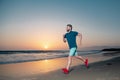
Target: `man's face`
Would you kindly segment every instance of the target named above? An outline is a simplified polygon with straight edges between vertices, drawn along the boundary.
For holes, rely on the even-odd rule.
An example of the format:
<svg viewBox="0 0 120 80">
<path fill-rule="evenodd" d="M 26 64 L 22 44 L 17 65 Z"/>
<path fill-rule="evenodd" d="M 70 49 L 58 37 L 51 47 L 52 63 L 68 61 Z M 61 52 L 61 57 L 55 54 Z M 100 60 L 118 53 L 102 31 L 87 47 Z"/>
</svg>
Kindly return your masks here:
<svg viewBox="0 0 120 80">
<path fill-rule="evenodd" d="M 67 32 L 71 31 L 71 27 L 67 26 L 66 29 Z"/>
</svg>

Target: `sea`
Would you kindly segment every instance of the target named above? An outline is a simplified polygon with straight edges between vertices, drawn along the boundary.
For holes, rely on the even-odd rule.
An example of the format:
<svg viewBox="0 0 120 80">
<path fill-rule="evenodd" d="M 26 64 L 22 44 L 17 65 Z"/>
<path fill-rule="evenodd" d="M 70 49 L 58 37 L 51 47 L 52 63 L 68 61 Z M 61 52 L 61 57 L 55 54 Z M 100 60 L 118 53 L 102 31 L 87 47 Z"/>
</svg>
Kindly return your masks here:
<svg viewBox="0 0 120 80">
<path fill-rule="evenodd" d="M 10 50 L 12 51 L 0 51 L 0 64 L 10 64 L 17 63 L 28 62 L 41 60 L 45 60 L 58 58 L 67 57 L 69 53 L 69 51 L 67 50 L 18 50 L 14 51 Z M 88 50 L 84 51 L 77 51 L 78 55 L 83 55 L 94 54 L 98 54 L 102 51 L 98 50 Z"/>
</svg>

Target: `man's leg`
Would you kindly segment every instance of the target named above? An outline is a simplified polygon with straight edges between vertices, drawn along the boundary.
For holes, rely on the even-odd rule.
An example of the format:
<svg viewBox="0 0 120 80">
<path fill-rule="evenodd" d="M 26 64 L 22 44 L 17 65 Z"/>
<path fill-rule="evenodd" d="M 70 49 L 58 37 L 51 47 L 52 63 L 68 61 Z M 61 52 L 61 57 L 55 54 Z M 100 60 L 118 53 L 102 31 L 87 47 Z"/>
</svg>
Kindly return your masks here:
<svg viewBox="0 0 120 80">
<path fill-rule="evenodd" d="M 72 56 L 68 56 L 68 62 L 67 67 L 62 69 L 65 74 L 68 74 L 69 72 L 70 66 L 72 62 Z"/>
<path fill-rule="evenodd" d="M 85 58 L 82 57 L 77 55 L 76 57 L 75 55 L 76 58 L 82 60 L 84 62 L 85 62 Z"/>
<path fill-rule="evenodd" d="M 76 51 L 76 48 L 71 48 L 69 53 L 68 60 L 67 67 L 62 69 L 65 74 L 68 74 L 69 72 L 70 66 L 72 62 L 72 56 L 74 56 Z"/>
<path fill-rule="evenodd" d="M 72 56 L 68 56 L 68 63 L 66 69 L 69 70 L 70 68 L 71 62 L 72 64 Z"/>
<path fill-rule="evenodd" d="M 68 58 L 68 63 L 66 69 L 69 70 L 70 68 L 70 66 L 72 62 L 72 57 L 75 55 L 76 51 L 76 47 L 73 47 L 72 49 L 71 47 Z"/>
<path fill-rule="evenodd" d="M 86 59 L 80 56 L 74 56 L 77 58 L 83 61 L 86 67 L 88 68 L 88 59 Z"/>
<path fill-rule="evenodd" d="M 82 56 L 78 56 L 77 51 L 75 54 L 75 57 L 83 61 L 86 67 L 88 68 L 88 59 L 83 58 Z"/>
</svg>

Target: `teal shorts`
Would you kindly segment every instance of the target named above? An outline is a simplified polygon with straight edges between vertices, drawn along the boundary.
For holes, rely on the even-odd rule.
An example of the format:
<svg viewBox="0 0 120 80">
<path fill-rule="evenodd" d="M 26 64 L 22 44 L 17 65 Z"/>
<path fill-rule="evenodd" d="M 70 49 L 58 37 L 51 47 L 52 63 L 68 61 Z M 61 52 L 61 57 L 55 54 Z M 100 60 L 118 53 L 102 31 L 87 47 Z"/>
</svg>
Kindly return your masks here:
<svg viewBox="0 0 120 80">
<path fill-rule="evenodd" d="M 70 49 L 69 56 L 77 56 L 78 55 L 76 50 L 78 49 L 75 47 L 74 47 Z"/>
</svg>

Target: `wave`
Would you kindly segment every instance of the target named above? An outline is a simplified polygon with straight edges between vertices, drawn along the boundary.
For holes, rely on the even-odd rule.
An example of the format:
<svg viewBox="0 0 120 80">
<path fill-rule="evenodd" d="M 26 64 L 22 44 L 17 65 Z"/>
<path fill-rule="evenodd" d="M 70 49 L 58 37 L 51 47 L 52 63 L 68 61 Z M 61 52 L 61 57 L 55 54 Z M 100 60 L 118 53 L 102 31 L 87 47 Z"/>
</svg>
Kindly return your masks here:
<svg viewBox="0 0 120 80">
<path fill-rule="evenodd" d="M 1 53 L 0 54 L 0 64 L 7 64 L 16 63 L 25 62 L 36 61 L 41 60 L 52 59 L 56 58 L 67 57 L 69 53 L 68 51 L 46 51 L 42 52 L 40 51 L 41 52 L 36 51 L 38 52 L 34 51 L 29 52 L 31 51 L 23 51 L 25 52 L 21 51 L 11 51 L 7 52 L 9 51 L 5 51 Z M 92 54 L 100 52 L 97 50 L 92 50 L 90 51 L 78 51 L 78 54 L 83 55 Z"/>
</svg>

